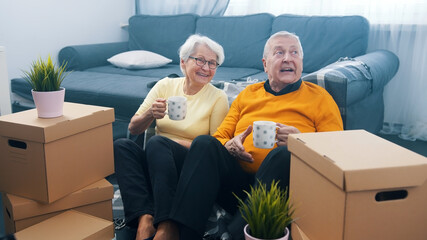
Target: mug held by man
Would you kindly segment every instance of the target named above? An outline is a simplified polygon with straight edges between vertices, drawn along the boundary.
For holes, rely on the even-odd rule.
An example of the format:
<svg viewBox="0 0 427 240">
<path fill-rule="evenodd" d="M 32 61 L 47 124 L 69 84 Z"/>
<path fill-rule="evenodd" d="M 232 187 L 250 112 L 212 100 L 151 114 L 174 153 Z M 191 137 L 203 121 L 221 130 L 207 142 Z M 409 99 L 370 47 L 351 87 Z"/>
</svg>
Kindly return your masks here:
<svg viewBox="0 0 427 240">
<path fill-rule="evenodd" d="M 187 100 L 185 97 L 181 96 L 172 96 L 174 97 L 169 97 L 167 101 L 168 105 L 168 109 L 167 113 L 170 119 L 173 120 L 181 120 L 185 119 L 187 110 Z"/>
<path fill-rule="evenodd" d="M 273 148 L 276 142 L 277 127 L 275 122 L 269 121 L 254 121 L 253 124 L 253 143 L 255 147 L 260 148 L 266 149 Z"/>
</svg>

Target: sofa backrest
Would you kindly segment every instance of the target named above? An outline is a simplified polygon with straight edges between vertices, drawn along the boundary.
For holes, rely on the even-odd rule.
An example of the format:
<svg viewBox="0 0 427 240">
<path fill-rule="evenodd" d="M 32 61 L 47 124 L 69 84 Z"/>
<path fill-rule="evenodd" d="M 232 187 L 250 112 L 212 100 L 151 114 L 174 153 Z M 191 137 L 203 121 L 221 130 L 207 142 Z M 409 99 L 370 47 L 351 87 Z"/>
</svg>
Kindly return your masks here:
<svg viewBox="0 0 427 240">
<path fill-rule="evenodd" d="M 272 34 L 284 30 L 294 33 L 299 36 L 304 52 L 304 73 L 310 73 L 316 71 L 325 66 L 336 61 L 341 57 L 355 57 L 365 54 L 367 48 L 369 32 L 369 23 L 364 17 L 358 16 L 305 16 L 285 14 L 276 17 L 273 22 L 272 29 Z"/>
<path fill-rule="evenodd" d="M 242 16 L 210 16 L 198 17 L 196 25 L 196 32 L 207 36 L 216 41 L 223 46 L 225 54 L 225 60 L 222 66 L 227 67 L 256 68 L 263 70 L 262 57 L 263 50 L 265 43 L 270 36 L 272 23 L 274 18 L 272 14 L 260 13 L 262 14 L 257 14 Z"/>
<path fill-rule="evenodd" d="M 162 55 L 173 60 L 172 64 L 179 64 L 178 49 L 190 35 L 197 33 L 208 36 L 223 46 L 225 54 L 225 60 L 222 66 L 227 67 L 254 68 L 263 70 L 262 56 L 265 43 L 272 34 L 284 30 L 297 34 L 300 38 L 304 51 L 304 73 L 311 73 L 336 61 L 341 57 L 356 57 L 366 53 L 369 33 L 369 22 L 363 16 L 308 16 L 284 14 L 276 17 L 267 13 L 240 16 L 199 16 L 195 14 L 184 14 L 160 16 L 152 15 L 134 15 L 129 20 L 129 50 L 148 50 Z"/>
<path fill-rule="evenodd" d="M 148 15 L 138 15 L 132 16 L 129 20 L 129 50 L 144 50 L 151 51 L 164 56 L 173 60 L 173 64 L 179 64 L 179 56 L 178 52 L 179 48 L 191 34 L 195 33 L 196 20 L 199 15 L 191 14 L 181 14 L 179 15 L 160 16 Z"/>
</svg>

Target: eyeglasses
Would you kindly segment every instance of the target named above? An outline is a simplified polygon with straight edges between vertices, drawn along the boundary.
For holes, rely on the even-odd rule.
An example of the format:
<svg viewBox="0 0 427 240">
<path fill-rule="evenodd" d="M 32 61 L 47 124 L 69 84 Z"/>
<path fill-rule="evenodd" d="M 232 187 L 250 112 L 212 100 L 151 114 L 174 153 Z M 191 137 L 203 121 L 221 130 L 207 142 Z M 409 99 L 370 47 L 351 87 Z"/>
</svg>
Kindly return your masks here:
<svg viewBox="0 0 427 240">
<path fill-rule="evenodd" d="M 202 58 L 198 58 L 190 56 L 188 57 L 195 60 L 197 65 L 201 67 L 202 67 L 207 63 L 208 63 L 208 67 L 213 70 L 217 68 L 220 65 L 215 61 L 206 61 L 206 60 Z"/>
</svg>

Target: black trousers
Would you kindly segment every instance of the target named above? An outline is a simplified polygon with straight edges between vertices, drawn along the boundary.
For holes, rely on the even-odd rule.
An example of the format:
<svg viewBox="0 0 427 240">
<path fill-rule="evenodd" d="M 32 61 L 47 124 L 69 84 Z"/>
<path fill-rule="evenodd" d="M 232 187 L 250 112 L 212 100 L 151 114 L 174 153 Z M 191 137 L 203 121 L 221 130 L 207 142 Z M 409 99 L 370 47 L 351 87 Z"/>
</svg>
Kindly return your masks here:
<svg viewBox="0 0 427 240">
<path fill-rule="evenodd" d="M 125 216 L 127 224 L 132 227 L 137 227 L 139 215 L 150 214 L 154 216 L 154 224 L 156 225 L 160 222 L 169 219 L 169 216 L 179 177 L 188 149 L 173 141 L 165 137 L 159 136 L 154 136 L 147 142 L 145 152 L 140 145 L 129 139 L 118 139 L 114 143 L 115 171 L 121 194 L 124 207 Z"/>
<path fill-rule="evenodd" d="M 228 227 L 234 239 L 240 239 L 243 235 L 243 227 L 246 224 L 237 209 L 238 203 L 236 198 L 233 193 L 242 198 L 246 196 L 242 190 L 249 191 L 251 185 L 256 183 L 255 179 L 259 179 L 263 183 L 270 185 L 273 179 L 280 180 L 279 186 L 284 189 L 289 186 L 290 154 L 286 147 L 278 147 L 272 150 L 266 157 L 255 175 L 245 172 L 241 167 L 239 163 L 226 149 L 219 141 L 210 136 L 199 136 L 194 140 L 185 160 L 177 188 L 173 206 L 170 215 L 171 219 L 181 224 L 183 232 L 191 231 L 195 234 L 190 238 L 188 234 L 186 239 L 200 239 L 204 231 L 206 223 L 215 201 L 228 212 L 234 214 L 234 218 Z"/>
</svg>

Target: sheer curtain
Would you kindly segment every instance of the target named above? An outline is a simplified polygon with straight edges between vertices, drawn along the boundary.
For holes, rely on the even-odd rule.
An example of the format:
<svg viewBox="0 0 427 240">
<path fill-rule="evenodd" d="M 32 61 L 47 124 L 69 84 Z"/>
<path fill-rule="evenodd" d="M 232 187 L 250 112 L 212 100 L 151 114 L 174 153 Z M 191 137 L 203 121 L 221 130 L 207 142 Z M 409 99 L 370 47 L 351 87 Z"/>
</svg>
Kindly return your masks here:
<svg viewBox="0 0 427 240">
<path fill-rule="evenodd" d="M 190 13 L 194 13 L 202 16 L 205 15 L 223 15 L 227 7 L 229 0 L 178 0 L 135 0 L 135 6 L 136 14 L 164 15 L 175 14 Z"/>
<path fill-rule="evenodd" d="M 262 12 L 267 12 L 277 15 L 286 13 L 290 14 L 311 15 L 361 15 L 367 18 L 371 24 L 368 48 L 368 52 L 375 49 L 386 49 L 392 51 L 399 57 L 400 63 L 399 71 L 393 79 L 386 85 L 384 94 L 385 108 L 384 124 L 382 132 L 389 134 L 397 134 L 402 138 L 409 140 L 414 140 L 418 139 L 427 141 L 427 19 L 427 0 L 408 0 L 404 1 L 390 0 L 361 0 L 357 1 L 343 0 L 301 0 L 297 1 L 281 0 L 231 0 L 224 15 L 241 15 Z"/>
</svg>

